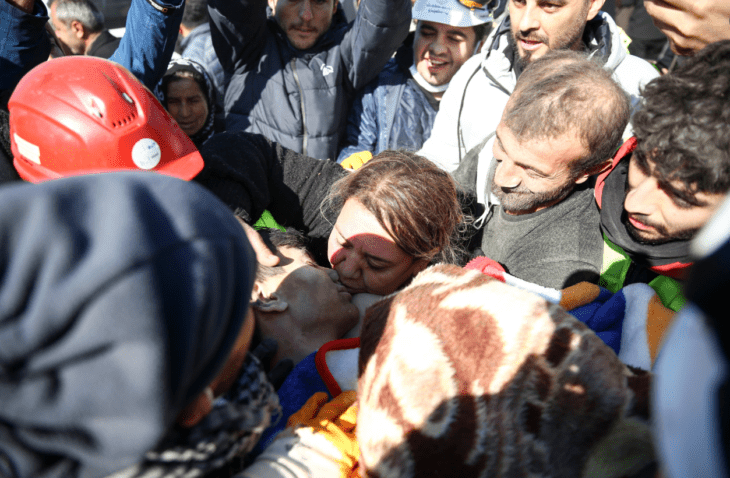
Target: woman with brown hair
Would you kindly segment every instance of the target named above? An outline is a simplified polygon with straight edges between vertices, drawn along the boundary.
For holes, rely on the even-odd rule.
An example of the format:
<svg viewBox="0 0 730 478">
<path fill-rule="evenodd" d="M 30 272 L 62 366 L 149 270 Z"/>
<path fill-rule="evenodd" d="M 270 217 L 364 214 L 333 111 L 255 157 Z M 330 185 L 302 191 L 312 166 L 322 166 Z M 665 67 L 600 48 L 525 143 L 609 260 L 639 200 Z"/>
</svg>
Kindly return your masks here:
<svg viewBox="0 0 730 478">
<path fill-rule="evenodd" d="M 454 263 L 459 261 L 458 237 L 463 218 L 456 194 L 456 187 L 450 175 L 423 157 L 404 151 L 385 151 L 356 171 L 346 175 L 333 185 L 325 204 L 340 210 L 328 241 L 328 257 L 331 265 L 338 273 L 341 281 L 352 293 L 367 292 L 382 295 L 394 292 L 431 263 L 441 262 Z"/>
<path fill-rule="evenodd" d="M 317 160 L 289 151 L 260 136 L 239 132 L 216 135 L 200 149 L 206 165 L 197 179 L 225 201 L 243 221 L 250 224 L 267 208 L 281 225 L 299 229 L 312 239 L 312 252 L 320 264 L 332 266 L 351 293 L 366 292 L 382 295 L 391 293 L 408 283 L 411 278 L 431 263 L 440 262 L 458 263 L 460 255 L 459 238 L 463 230 L 464 220 L 455 184 L 451 176 L 426 159 L 409 152 L 384 151 L 353 173 L 333 162 Z M 278 260 L 270 257 L 269 251 L 260 247 L 256 250 L 259 261 Z"/>
</svg>

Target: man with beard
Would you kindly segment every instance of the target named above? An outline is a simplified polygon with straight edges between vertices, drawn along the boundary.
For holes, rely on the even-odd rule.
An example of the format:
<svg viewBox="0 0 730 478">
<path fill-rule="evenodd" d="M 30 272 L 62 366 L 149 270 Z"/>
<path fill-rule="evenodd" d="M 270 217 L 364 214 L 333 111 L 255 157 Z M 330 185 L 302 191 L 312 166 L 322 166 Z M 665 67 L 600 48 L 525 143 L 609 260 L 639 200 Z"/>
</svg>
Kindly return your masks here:
<svg viewBox="0 0 730 478">
<path fill-rule="evenodd" d="M 643 104 L 632 120 L 635 137 L 627 141 L 616 154 L 611 169 L 597 178 L 596 199 L 601 209 L 601 225 L 608 250 L 600 284 L 612 291 L 635 282 L 648 282 L 657 292 L 665 306 L 677 310 L 684 302 L 679 286 L 673 279 L 683 279 L 691 262 L 689 258 L 689 242 L 708 220 L 730 188 L 730 105 L 727 99 L 730 95 L 730 39 L 710 45 L 670 75 L 655 79 L 645 87 Z"/>
<path fill-rule="evenodd" d="M 480 144 L 496 127 L 506 103 L 526 65 L 551 51 L 558 50 L 585 51 L 600 61 L 607 70 L 612 72 L 624 91 L 631 96 L 632 106 L 638 103 L 640 87 L 659 74 L 648 62 L 627 53 L 620 31 L 610 16 L 600 11 L 604 0 L 563 0 L 555 2 L 532 0 L 509 0 L 509 10 L 481 52 L 468 60 L 451 80 L 449 88 L 442 98 L 430 137 L 418 153 L 435 162 L 448 171 L 454 171 L 467 152 Z M 485 150 L 483 161 L 491 161 L 491 155 Z"/>
<path fill-rule="evenodd" d="M 480 144 L 478 150 L 491 151 L 494 159 L 489 164 L 479 160 L 478 154 L 469 153 L 453 175 L 468 195 L 474 195 L 481 237 L 477 236 L 483 254 L 503 265 L 509 274 L 545 287 L 560 289 L 582 281 L 598 282 L 602 262 L 603 246 L 599 225 L 599 212 L 595 204 L 589 178 L 608 167 L 611 156 L 621 142 L 621 135 L 629 119 L 630 107 L 628 97 L 607 71 L 595 60 L 573 51 L 556 51 L 530 63 L 518 81 L 494 135 Z"/>
<path fill-rule="evenodd" d="M 345 133 L 349 108 L 356 92 L 376 77 L 409 33 L 411 3 L 407 0 L 364 0 L 358 9 L 355 21 L 347 24 L 336 0 L 208 0 L 213 45 L 229 80 L 225 95 L 226 131 L 245 131 L 260 134 L 298 153 L 319 159 L 336 159 Z"/>
</svg>

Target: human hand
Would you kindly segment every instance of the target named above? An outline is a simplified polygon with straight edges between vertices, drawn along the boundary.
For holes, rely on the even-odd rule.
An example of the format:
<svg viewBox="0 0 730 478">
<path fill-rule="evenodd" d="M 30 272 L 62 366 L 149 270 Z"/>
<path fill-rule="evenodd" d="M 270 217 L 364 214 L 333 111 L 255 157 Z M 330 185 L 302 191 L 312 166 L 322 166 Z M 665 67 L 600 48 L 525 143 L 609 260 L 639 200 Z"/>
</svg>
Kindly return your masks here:
<svg viewBox="0 0 730 478">
<path fill-rule="evenodd" d="M 690 55 L 711 43 L 730 38 L 730 2 L 726 0 L 645 0 L 645 8 L 654 21 L 655 25 L 669 38 L 672 50 L 676 53 L 682 55 Z"/>
<path fill-rule="evenodd" d="M 277 266 L 281 259 L 269 249 L 264 242 L 259 233 L 242 219 L 236 215 L 236 217 L 241 224 L 252 247 L 256 255 L 257 262 L 260 264 L 271 267 Z"/>
<path fill-rule="evenodd" d="M 373 158 L 372 152 L 368 151 L 364 151 L 356 153 L 349 156 L 342 161 L 341 166 L 346 169 L 356 170 Z"/>
</svg>

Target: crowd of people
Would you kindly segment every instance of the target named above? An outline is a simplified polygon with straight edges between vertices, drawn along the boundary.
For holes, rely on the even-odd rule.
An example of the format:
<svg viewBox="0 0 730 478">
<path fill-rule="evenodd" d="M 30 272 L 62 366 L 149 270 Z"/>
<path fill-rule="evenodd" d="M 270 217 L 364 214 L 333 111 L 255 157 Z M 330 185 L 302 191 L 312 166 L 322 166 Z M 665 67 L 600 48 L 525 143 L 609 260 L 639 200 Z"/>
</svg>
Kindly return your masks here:
<svg viewBox="0 0 730 478">
<path fill-rule="evenodd" d="M 730 342 L 720 305 L 730 275 L 730 4 L 723 0 L 638 0 L 629 35 L 651 19 L 653 36 L 627 35 L 600 0 L 131 0 L 123 37 L 112 35 L 93 0 L 0 0 L 0 477 L 528 477 L 730 477 Z M 665 43 L 676 56 L 669 66 L 655 60 Z"/>
</svg>

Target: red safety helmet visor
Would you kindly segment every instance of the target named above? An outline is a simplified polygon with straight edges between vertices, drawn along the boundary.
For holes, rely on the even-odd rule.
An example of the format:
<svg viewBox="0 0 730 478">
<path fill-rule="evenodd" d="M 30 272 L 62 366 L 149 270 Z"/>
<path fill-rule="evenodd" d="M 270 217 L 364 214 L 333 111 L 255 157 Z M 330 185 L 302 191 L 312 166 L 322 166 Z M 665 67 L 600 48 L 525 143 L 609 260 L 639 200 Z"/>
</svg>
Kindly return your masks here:
<svg viewBox="0 0 730 478">
<path fill-rule="evenodd" d="M 169 115 L 151 92 L 123 67 L 110 61 L 92 57 L 64 57 L 45 62 L 32 70 L 20 81 L 9 101 L 11 146 L 16 170 L 24 180 L 35 182 L 75 175 L 128 170 L 149 170 L 187 180 L 194 178 L 204 167 L 203 159 L 194 144 Z"/>
</svg>

